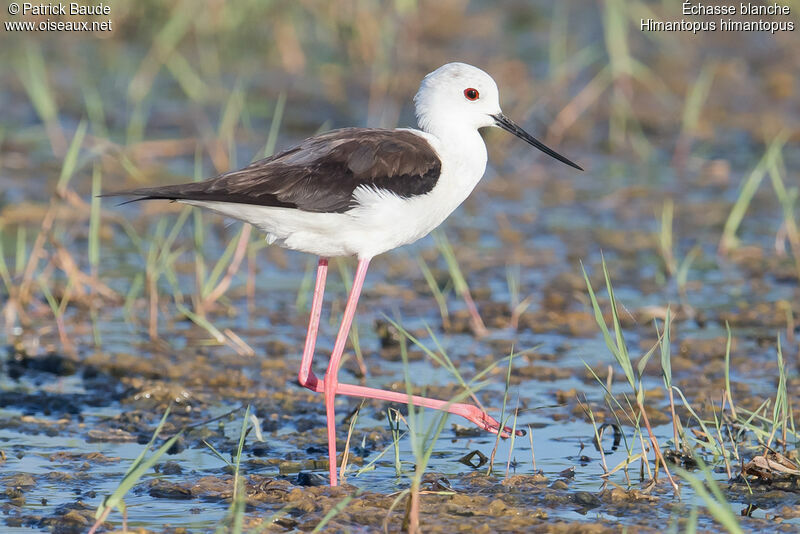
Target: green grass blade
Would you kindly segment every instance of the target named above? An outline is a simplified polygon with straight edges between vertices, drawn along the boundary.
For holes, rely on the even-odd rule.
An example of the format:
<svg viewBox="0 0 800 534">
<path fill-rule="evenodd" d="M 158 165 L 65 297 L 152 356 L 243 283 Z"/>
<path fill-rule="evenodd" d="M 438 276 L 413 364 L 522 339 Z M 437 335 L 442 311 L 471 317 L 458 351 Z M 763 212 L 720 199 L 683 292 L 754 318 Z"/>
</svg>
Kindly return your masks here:
<svg viewBox="0 0 800 534">
<path fill-rule="evenodd" d="M 216 457 L 222 461 L 229 467 L 234 468 L 233 464 L 226 458 L 212 445 L 205 440 L 203 442 L 212 452 Z"/>
<path fill-rule="evenodd" d="M 23 225 L 19 225 L 17 228 L 17 237 L 15 255 L 15 271 L 16 275 L 21 275 L 23 272 L 28 261 L 27 238 L 27 228 Z"/>
<path fill-rule="evenodd" d="M 275 106 L 266 144 L 263 150 L 263 157 L 269 157 L 274 153 L 280 128 L 282 122 L 286 101 L 286 96 L 285 92 L 281 92 L 278 97 Z"/>
<path fill-rule="evenodd" d="M 784 131 L 774 138 L 767 148 L 764 154 L 745 180 L 741 187 L 740 193 L 724 225 L 722 237 L 720 241 L 720 249 L 725 250 L 733 248 L 738 244 L 736 234 L 747 210 L 771 163 L 780 153 L 789 135 Z"/>
<path fill-rule="evenodd" d="M 682 134 L 693 134 L 696 130 L 702 108 L 708 96 L 713 81 L 716 68 L 715 64 L 711 63 L 704 66 L 691 88 L 686 100 L 683 112 L 682 121 Z"/>
<path fill-rule="evenodd" d="M 139 455 L 129 467 L 124 476 L 126 476 L 139 465 L 145 456 L 148 450 L 152 447 L 161 431 L 171 410 L 171 405 L 166 410 L 151 437 L 151 438 Z"/>
<path fill-rule="evenodd" d="M 234 499 L 236 498 L 238 487 L 238 483 L 240 479 L 240 467 L 242 452 L 248 428 L 250 411 L 251 411 L 251 407 L 248 403 L 245 413 L 240 433 L 239 440 L 233 464 L 234 464 Z"/>
<path fill-rule="evenodd" d="M 460 267 L 452 247 L 444 232 L 440 230 L 436 230 L 432 233 L 439 249 L 446 262 L 456 293 L 462 296 L 468 291 L 468 285 Z"/>
<path fill-rule="evenodd" d="M 417 261 L 424 278 L 430 289 L 439 308 L 440 314 L 445 325 L 449 322 L 449 312 L 446 298 L 440 289 L 431 270 L 430 269 L 422 256 L 417 256 Z"/>
<path fill-rule="evenodd" d="M 631 386 L 635 389 L 634 377 L 632 363 L 629 357 L 620 322 L 617 309 L 617 302 L 606 263 L 603 257 L 602 262 L 603 273 L 609 298 L 617 350 L 615 354 Z"/>
<path fill-rule="evenodd" d="M 164 454 L 170 449 L 183 432 L 180 432 L 167 441 L 149 457 L 141 462 L 138 466 L 127 474 L 114 492 L 106 499 L 98 510 L 96 517 L 100 515 L 105 508 L 114 508 L 119 506 L 124 496 L 159 459 Z"/>
<path fill-rule="evenodd" d="M 662 374 L 666 386 L 669 390 L 672 385 L 671 356 L 671 344 L 670 340 L 671 320 L 671 310 L 668 306 L 664 323 L 664 330 L 661 336 L 661 362 Z"/>
<path fill-rule="evenodd" d="M 209 276 L 203 286 L 203 297 L 207 296 L 216 286 L 224 271 L 228 266 L 237 247 L 241 234 L 244 229 L 244 225 L 243 224 L 236 237 L 230 240 L 225 250 L 215 264 Z"/>
<path fill-rule="evenodd" d="M 61 194 L 65 192 L 69 182 L 76 170 L 79 151 L 83 143 L 87 128 L 86 120 L 82 120 L 78 126 L 65 156 L 57 185 L 57 191 Z"/>
<path fill-rule="evenodd" d="M 10 293 L 12 286 L 12 277 L 7 264 L 5 256 L 4 243 L 4 236 L 3 227 L 0 223 L 0 278 L 2 278 L 3 282 L 6 287 L 7 292 Z"/>
<path fill-rule="evenodd" d="M 695 457 L 705 478 L 705 484 L 698 477 L 678 466 L 673 466 L 677 474 L 688 483 L 699 497 L 701 498 L 709 512 L 716 520 L 721 525 L 729 532 L 735 534 L 744 534 L 736 515 L 725 498 L 722 492 L 708 467 L 699 456 Z"/>
<path fill-rule="evenodd" d="M 360 494 L 360 490 L 354 495 L 347 496 L 330 509 L 312 531 L 312 534 L 315 534 L 322 531 L 327 524 L 337 515 L 346 508 L 348 504 L 352 501 L 354 497 Z"/>
<path fill-rule="evenodd" d="M 197 325 L 204 329 L 219 343 L 223 343 L 226 338 L 208 319 L 192 311 L 180 302 L 176 302 L 176 309 Z"/>
<path fill-rule="evenodd" d="M 105 509 L 119 507 L 124 496 L 138 481 L 175 442 L 183 432 L 181 431 L 167 441 L 156 451 L 149 458 L 145 459 L 147 453 L 154 443 L 160 433 L 167 418 L 170 412 L 170 408 L 167 408 L 150 440 L 127 470 L 120 484 L 110 496 L 106 497 L 96 512 L 95 517 L 99 518 Z"/>
<path fill-rule="evenodd" d="M 594 313 L 595 319 L 602 332 L 606 345 L 617 361 L 622 368 L 629 383 L 634 390 L 636 389 L 635 384 L 632 366 L 630 360 L 627 356 L 627 352 L 623 353 L 619 344 L 621 340 L 621 332 L 615 329 L 615 334 L 616 340 L 612 338 L 608 327 L 605 322 L 602 310 L 599 304 L 583 264 L 580 263 Z M 603 269 L 606 276 L 607 287 L 610 291 L 610 299 L 615 327 L 619 324 L 616 316 L 615 301 L 613 297 L 613 293 L 604 260 L 603 261 Z"/>
</svg>

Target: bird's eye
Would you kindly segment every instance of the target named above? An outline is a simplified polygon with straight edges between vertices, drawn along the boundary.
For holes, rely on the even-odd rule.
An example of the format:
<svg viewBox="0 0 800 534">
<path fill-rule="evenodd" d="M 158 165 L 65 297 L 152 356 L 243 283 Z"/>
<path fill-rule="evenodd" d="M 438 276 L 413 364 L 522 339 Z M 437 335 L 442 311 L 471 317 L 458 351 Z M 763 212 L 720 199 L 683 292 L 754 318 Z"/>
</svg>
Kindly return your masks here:
<svg viewBox="0 0 800 534">
<path fill-rule="evenodd" d="M 471 101 L 476 101 L 479 97 L 479 93 L 477 89 L 473 88 L 468 88 L 464 90 L 464 94 L 467 99 Z"/>
</svg>

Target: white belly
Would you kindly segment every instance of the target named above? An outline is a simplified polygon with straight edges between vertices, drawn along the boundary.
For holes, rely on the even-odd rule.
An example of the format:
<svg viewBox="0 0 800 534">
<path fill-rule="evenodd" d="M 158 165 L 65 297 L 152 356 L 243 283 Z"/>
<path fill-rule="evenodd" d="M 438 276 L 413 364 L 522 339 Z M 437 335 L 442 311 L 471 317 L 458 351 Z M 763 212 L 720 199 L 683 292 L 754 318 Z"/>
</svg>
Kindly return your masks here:
<svg viewBox="0 0 800 534">
<path fill-rule="evenodd" d="M 306 252 L 325 257 L 350 256 L 369 258 L 400 246 L 412 243 L 425 236 L 442 223 L 463 201 L 446 194 L 437 186 L 429 194 L 406 199 L 387 192 L 363 189 L 355 193 L 360 205 L 344 213 L 318 213 L 301 211 L 296 209 L 220 202 L 183 201 L 188 204 L 208 209 L 224 215 L 250 223 L 267 234 L 269 240 L 287 248 Z"/>
</svg>

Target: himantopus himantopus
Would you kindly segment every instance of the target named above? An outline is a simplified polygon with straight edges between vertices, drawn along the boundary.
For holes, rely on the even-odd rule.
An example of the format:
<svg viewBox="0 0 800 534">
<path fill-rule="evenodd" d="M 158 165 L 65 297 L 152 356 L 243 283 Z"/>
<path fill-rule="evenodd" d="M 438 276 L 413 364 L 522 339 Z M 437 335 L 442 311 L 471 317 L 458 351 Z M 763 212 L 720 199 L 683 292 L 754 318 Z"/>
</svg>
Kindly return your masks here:
<svg viewBox="0 0 800 534">
<path fill-rule="evenodd" d="M 483 429 L 496 433 L 512 431 L 475 406 L 420 397 L 338 382 L 339 365 L 370 259 L 378 254 L 415 241 L 431 232 L 464 201 L 484 174 L 487 158 L 486 146 L 478 131 L 482 127 L 499 127 L 514 134 L 545 153 L 577 169 L 581 167 L 542 144 L 501 113 L 497 83 L 484 71 L 463 63 L 449 63 L 426 75 L 414 100 L 420 129 L 394 129 L 346 128 L 317 135 L 284 152 L 202 182 L 139 189 L 111 194 L 137 196 L 136 200 L 167 199 L 205 208 L 250 223 L 265 232 L 269 242 L 320 256 L 308 330 L 299 373 L 299 384 L 325 395 L 331 485 L 337 485 L 334 399 L 336 394 L 384 400 L 444 410 L 465 417 Z M 357 270 L 324 380 L 319 380 L 311 370 L 329 257 L 357 256 Z"/>
</svg>

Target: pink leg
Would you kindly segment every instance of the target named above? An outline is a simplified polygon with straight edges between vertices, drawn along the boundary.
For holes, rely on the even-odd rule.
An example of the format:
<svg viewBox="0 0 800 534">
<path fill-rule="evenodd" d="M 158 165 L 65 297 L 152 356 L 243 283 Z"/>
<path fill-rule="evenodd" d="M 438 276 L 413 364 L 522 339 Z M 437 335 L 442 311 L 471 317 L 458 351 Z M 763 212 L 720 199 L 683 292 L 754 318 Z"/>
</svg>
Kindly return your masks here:
<svg viewBox="0 0 800 534">
<path fill-rule="evenodd" d="M 318 265 L 317 276 L 307 336 L 298 379 L 299 384 L 315 392 L 325 393 L 328 438 L 329 446 L 329 463 L 331 486 L 337 485 L 337 477 L 334 400 L 336 394 L 365 398 L 370 398 L 392 402 L 405 403 L 411 401 L 412 405 L 445 411 L 464 417 L 483 429 L 507 437 L 513 430 L 505 425 L 501 431 L 499 422 L 475 406 L 461 403 L 455 403 L 395 392 L 355 385 L 338 383 L 338 369 L 370 260 L 360 260 L 341 326 L 336 341 L 324 382 L 319 380 L 310 370 L 317 336 L 328 263 L 326 258 L 321 258 Z M 517 435 L 524 436 L 525 432 L 517 429 Z"/>
<path fill-rule="evenodd" d="M 337 485 L 337 464 L 335 422 L 335 411 L 334 407 L 335 397 L 338 387 L 338 375 L 340 362 L 348 336 L 369 263 L 370 259 L 359 259 L 357 268 L 349 298 L 346 305 L 344 314 L 324 380 L 324 389 L 326 409 L 328 438 L 330 479 L 332 487 Z"/>
<path fill-rule="evenodd" d="M 318 380 L 311 370 L 311 366 L 317 337 L 328 266 L 328 262 L 327 258 L 320 258 L 318 264 L 317 274 L 307 335 L 298 378 L 299 384 L 310 389 L 314 389 L 316 387 Z"/>
<path fill-rule="evenodd" d="M 496 434 L 500 432 L 500 423 L 495 419 L 473 405 L 433 399 L 414 395 L 410 397 L 404 393 L 383 390 L 356 385 L 346 384 L 339 384 L 336 390 L 337 394 L 362 398 L 369 398 L 406 404 L 410 401 L 415 406 L 436 409 L 464 417 L 482 429 Z M 509 426 L 505 426 L 502 431 L 501 437 L 509 437 L 512 430 Z M 521 437 L 526 434 L 524 430 L 517 429 L 516 434 Z"/>
</svg>

